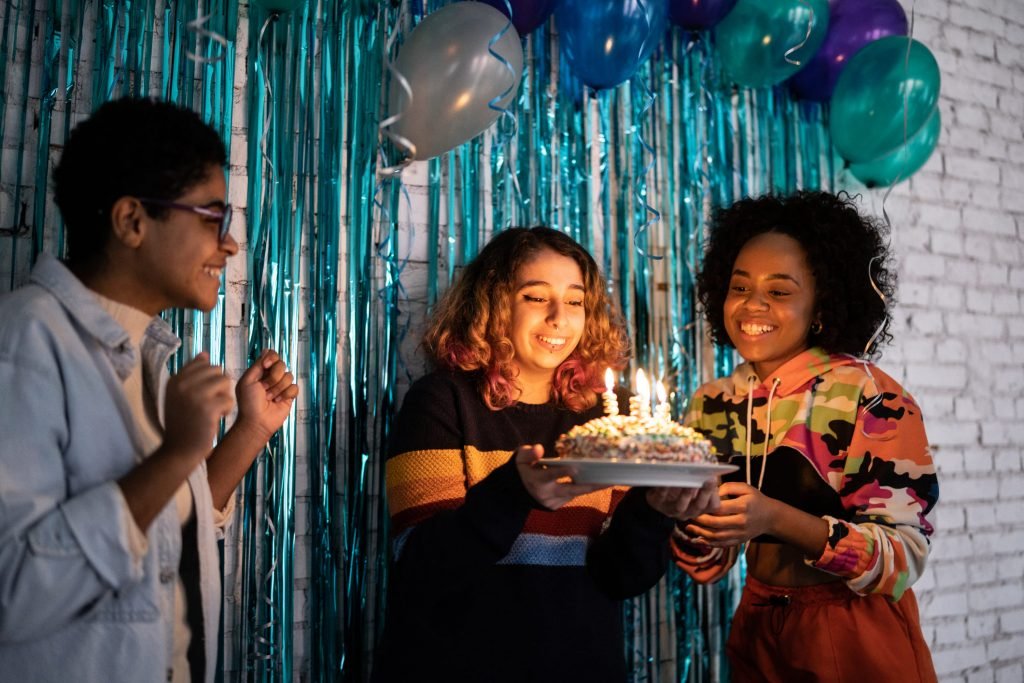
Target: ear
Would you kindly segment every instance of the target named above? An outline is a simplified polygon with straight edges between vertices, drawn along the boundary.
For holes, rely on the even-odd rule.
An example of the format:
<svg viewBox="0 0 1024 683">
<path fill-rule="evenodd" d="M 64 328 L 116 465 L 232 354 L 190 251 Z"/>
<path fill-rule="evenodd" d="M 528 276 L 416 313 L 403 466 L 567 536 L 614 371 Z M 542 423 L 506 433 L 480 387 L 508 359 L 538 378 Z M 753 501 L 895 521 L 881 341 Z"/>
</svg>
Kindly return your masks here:
<svg viewBox="0 0 1024 683">
<path fill-rule="evenodd" d="M 138 248 L 143 242 L 147 226 L 147 221 L 149 217 L 141 203 L 136 197 L 124 196 L 115 201 L 111 208 L 110 214 L 111 218 L 111 230 L 112 238 L 127 247 L 133 249 Z"/>
</svg>

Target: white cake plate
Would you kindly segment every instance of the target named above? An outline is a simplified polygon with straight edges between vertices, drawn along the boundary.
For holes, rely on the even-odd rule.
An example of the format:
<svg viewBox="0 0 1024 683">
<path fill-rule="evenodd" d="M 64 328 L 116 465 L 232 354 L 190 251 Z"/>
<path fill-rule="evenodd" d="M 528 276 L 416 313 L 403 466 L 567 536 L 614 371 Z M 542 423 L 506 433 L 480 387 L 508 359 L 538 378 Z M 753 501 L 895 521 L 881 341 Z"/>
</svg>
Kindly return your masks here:
<svg viewBox="0 0 1024 683">
<path fill-rule="evenodd" d="M 738 466 L 709 463 L 642 463 L 626 461 L 560 458 L 544 458 L 538 461 L 541 465 L 554 466 L 572 466 L 577 472 L 574 481 L 582 483 L 641 486 L 699 487 L 706 481 L 716 476 L 737 470 Z"/>
</svg>

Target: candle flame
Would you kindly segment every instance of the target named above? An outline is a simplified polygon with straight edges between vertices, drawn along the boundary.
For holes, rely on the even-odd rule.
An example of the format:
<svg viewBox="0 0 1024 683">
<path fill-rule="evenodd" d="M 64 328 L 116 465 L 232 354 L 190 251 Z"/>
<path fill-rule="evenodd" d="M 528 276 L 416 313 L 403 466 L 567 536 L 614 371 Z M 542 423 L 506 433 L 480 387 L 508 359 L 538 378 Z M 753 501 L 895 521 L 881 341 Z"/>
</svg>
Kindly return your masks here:
<svg viewBox="0 0 1024 683">
<path fill-rule="evenodd" d="M 606 390 L 609 392 L 612 392 L 614 388 L 614 375 L 611 368 L 607 368 L 604 377 Z"/>
<path fill-rule="evenodd" d="M 650 395 L 650 384 L 643 370 L 639 368 L 636 373 L 636 380 L 637 392 L 640 397 L 644 399 L 649 399 Z"/>
<path fill-rule="evenodd" d="M 656 385 L 656 395 L 659 403 L 664 403 L 667 399 L 667 392 L 663 382 L 659 380 Z"/>
</svg>

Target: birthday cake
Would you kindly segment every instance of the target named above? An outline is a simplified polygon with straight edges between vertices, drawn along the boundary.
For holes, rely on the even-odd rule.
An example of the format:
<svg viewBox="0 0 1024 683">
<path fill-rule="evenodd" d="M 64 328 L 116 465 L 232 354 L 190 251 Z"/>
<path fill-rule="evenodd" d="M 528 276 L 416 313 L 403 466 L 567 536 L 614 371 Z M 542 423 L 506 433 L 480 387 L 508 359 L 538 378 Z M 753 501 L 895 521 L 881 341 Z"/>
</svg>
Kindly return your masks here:
<svg viewBox="0 0 1024 683">
<path fill-rule="evenodd" d="M 709 441 L 693 429 L 680 425 L 664 415 L 653 416 L 623 415 L 616 414 L 603 416 L 574 427 L 559 438 L 554 447 L 559 457 L 575 459 L 597 459 L 611 461 L 645 463 L 716 463 L 714 452 Z"/>
</svg>

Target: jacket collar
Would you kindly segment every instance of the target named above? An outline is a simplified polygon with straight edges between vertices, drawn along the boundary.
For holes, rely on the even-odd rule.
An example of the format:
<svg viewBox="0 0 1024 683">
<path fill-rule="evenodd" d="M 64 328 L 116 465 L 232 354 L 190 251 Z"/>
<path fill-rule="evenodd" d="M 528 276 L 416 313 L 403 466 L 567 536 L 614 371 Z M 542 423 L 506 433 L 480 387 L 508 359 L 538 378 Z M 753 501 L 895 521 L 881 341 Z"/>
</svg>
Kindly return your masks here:
<svg viewBox="0 0 1024 683">
<path fill-rule="evenodd" d="M 774 392 L 776 396 L 785 396 L 799 391 L 812 379 L 836 368 L 854 364 L 859 361 L 853 356 L 845 354 L 830 354 L 818 347 L 812 347 L 789 360 L 764 379 L 759 377 L 750 363 L 744 363 L 737 367 L 732 374 L 731 378 L 736 396 L 745 396 L 751 383 L 755 394 L 766 393 L 778 379 L 778 385 Z"/>
<path fill-rule="evenodd" d="M 95 339 L 106 351 L 117 373 L 122 379 L 127 376 L 136 361 L 136 351 L 132 345 L 128 334 L 100 304 L 95 295 L 62 263 L 50 254 L 42 253 L 32 271 L 30 281 L 46 289 L 58 300 L 69 316 L 81 327 L 84 332 Z M 165 354 L 171 353 L 180 345 L 180 341 L 166 322 L 159 317 L 154 317 L 146 330 L 143 345 L 148 337 L 167 350 Z"/>
</svg>

